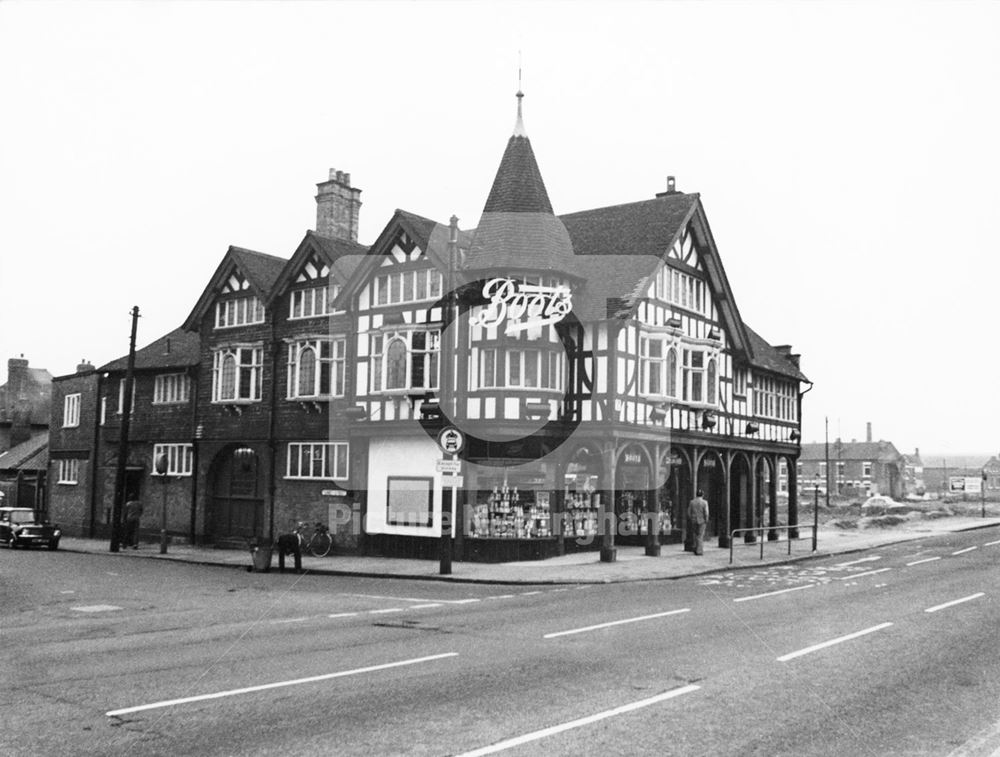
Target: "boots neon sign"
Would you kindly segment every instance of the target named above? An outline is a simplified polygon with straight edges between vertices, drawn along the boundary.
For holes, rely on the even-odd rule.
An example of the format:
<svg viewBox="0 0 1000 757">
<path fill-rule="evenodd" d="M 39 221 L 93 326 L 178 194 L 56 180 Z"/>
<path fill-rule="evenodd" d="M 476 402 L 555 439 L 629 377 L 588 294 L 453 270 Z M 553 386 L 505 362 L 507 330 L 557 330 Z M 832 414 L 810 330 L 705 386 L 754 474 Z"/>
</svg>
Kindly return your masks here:
<svg viewBox="0 0 1000 757">
<path fill-rule="evenodd" d="M 571 293 L 569 287 L 562 285 L 552 287 L 528 284 L 507 278 L 495 278 L 485 283 L 481 294 L 490 301 L 480 312 L 469 319 L 472 326 L 489 327 L 497 326 L 507 320 L 505 334 L 510 335 L 529 329 L 557 323 L 572 311 Z"/>
</svg>

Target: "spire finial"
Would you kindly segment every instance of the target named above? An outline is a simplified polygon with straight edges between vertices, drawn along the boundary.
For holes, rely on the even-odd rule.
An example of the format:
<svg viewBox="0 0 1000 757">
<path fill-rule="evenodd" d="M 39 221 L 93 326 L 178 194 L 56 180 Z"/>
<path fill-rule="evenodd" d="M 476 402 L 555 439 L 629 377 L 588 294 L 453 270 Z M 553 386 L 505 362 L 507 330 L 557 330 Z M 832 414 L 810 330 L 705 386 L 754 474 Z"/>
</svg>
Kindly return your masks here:
<svg viewBox="0 0 1000 757">
<path fill-rule="evenodd" d="M 517 100 L 517 117 L 513 134 L 516 137 L 526 137 L 527 135 L 524 127 L 522 115 L 522 102 L 524 95 L 521 86 L 521 73 L 520 50 L 519 53 L 518 84 L 518 90 L 516 94 Z"/>
</svg>

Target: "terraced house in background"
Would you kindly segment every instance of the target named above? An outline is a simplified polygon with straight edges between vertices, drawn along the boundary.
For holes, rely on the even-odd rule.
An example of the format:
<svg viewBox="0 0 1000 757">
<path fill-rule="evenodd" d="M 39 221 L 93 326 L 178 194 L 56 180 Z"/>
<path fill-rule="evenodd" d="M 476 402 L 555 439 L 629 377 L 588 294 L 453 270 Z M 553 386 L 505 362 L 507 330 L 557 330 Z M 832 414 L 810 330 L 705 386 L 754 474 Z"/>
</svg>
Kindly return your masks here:
<svg viewBox="0 0 1000 757">
<path fill-rule="evenodd" d="M 163 499 L 171 534 L 223 546 L 287 531 L 297 520 L 329 522 L 335 530 L 336 550 L 436 558 L 441 539 L 444 475 L 436 433 L 446 424 L 460 429 L 464 438 L 454 537 L 456 559 L 505 560 L 546 557 L 577 549 L 600 549 L 603 560 L 615 559 L 615 544 L 646 543 L 649 555 L 685 536 L 683 509 L 700 487 L 710 503 L 709 533 L 726 547 L 733 529 L 778 526 L 778 467 L 788 471 L 787 519 L 796 523 L 802 396 L 807 381 L 790 346 L 772 346 L 742 321 L 699 195 L 678 191 L 672 176 L 665 191 L 635 202 L 556 216 L 523 123 L 519 93 L 517 119 L 477 226 L 467 230 L 397 209 L 370 247 L 357 243 L 360 194 L 348 174 L 334 170 L 317 188 L 317 223 L 288 258 L 230 247 L 182 327 L 138 352 L 134 429 L 128 462 L 128 487 L 156 511 Z M 53 488 L 49 509 L 69 533 L 106 533 L 112 500 L 124 363 L 119 361 L 54 381 L 52 443 L 59 456 L 76 455 L 77 481 Z M 519 293 L 563 303 L 561 312 L 511 308 Z M 71 395 L 80 396 L 77 426 L 65 423 Z M 170 465 L 158 476 L 153 461 L 162 453 Z M 455 318 L 447 306 L 455 291 Z"/>
</svg>

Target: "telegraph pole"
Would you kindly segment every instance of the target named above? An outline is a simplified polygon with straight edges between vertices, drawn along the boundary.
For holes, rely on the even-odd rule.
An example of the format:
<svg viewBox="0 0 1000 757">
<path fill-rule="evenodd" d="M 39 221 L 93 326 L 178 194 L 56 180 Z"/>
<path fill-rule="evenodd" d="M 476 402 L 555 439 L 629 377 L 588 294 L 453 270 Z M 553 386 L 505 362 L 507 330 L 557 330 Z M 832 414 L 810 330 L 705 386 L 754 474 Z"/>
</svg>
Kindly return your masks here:
<svg viewBox="0 0 1000 757">
<path fill-rule="evenodd" d="M 122 512 L 125 496 L 126 463 L 128 454 L 128 442 L 133 390 L 137 325 L 139 314 L 139 306 L 133 306 L 131 313 L 132 319 L 129 351 L 127 365 L 123 402 L 116 476 L 116 483 L 113 503 L 110 552 L 118 552 L 121 538 Z"/>
</svg>

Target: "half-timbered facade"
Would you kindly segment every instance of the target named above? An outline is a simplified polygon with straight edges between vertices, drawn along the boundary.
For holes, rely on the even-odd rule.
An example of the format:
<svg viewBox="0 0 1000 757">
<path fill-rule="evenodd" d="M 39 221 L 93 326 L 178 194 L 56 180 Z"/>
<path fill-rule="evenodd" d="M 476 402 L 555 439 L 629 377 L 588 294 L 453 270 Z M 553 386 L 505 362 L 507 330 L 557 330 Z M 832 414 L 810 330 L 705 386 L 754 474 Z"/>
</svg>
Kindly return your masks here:
<svg viewBox="0 0 1000 757">
<path fill-rule="evenodd" d="M 299 520 L 330 523 L 338 549 L 374 554 L 437 556 L 444 524 L 454 522 L 454 553 L 458 559 L 500 560 L 541 558 L 579 549 L 601 549 L 602 559 L 614 559 L 616 544 L 645 544 L 649 555 L 687 536 L 684 508 L 699 487 L 707 492 L 713 535 L 725 546 L 734 530 L 739 538 L 776 537 L 778 527 L 797 520 L 797 486 L 788 487 L 787 515 L 778 513 L 778 467 L 795 477 L 804 378 L 789 347 L 773 347 L 742 322 L 699 196 L 674 189 L 638 202 L 556 216 L 519 114 L 476 228 L 468 231 L 397 209 L 370 247 L 356 243 L 360 191 L 350 186 L 349 175 L 333 171 L 317 197 L 317 232 L 308 232 L 289 260 L 230 247 L 183 327 L 199 339 L 198 365 L 189 371 L 195 454 L 191 507 L 194 538 L 222 545 L 287 531 Z M 437 437 L 448 426 L 461 432 L 460 485 L 450 476 L 457 463 L 444 463 Z M 456 488 L 451 513 L 443 512 L 444 492 Z"/>
</svg>

